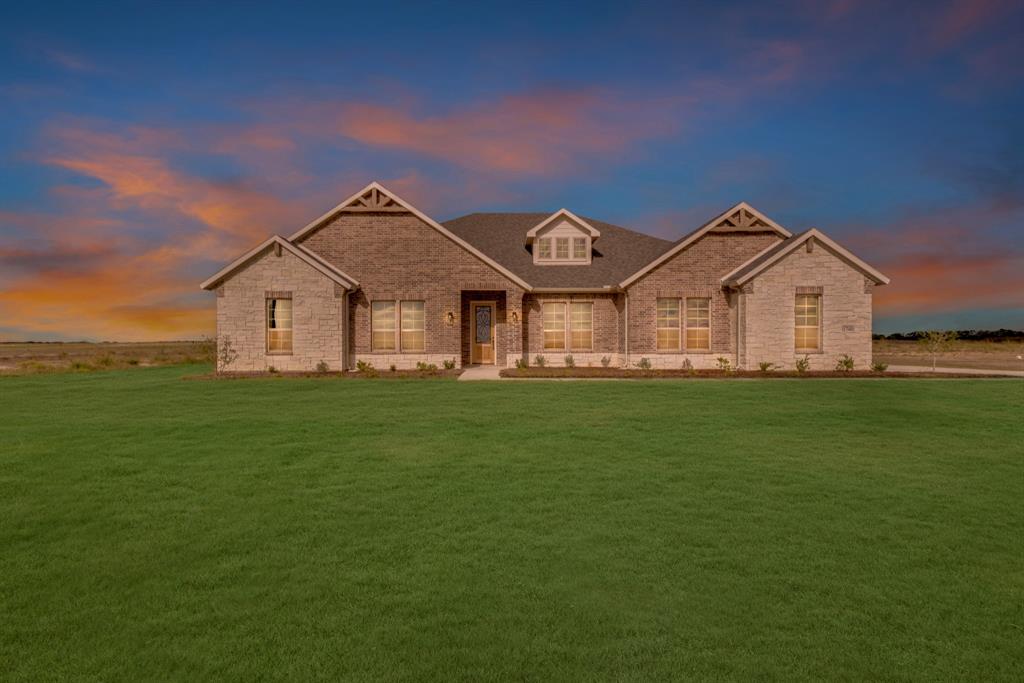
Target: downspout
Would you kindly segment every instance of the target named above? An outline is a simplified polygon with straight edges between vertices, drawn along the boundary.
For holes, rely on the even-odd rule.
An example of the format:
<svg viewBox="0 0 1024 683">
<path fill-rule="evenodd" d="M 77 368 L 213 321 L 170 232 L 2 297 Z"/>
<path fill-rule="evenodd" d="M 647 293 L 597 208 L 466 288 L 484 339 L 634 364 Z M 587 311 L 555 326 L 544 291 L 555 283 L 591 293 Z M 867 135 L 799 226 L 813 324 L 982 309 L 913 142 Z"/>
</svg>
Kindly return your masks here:
<svg viewBox="0 0 1024 683">
<path fill-rule="evenodd" d="M 625 366 L 627 369 L 630 365 L 629 352 L 629 305 L 628 290 L 623 290 L 624 298 L 625 320 L 624 336 L 625 356 Z"/>
</svg>

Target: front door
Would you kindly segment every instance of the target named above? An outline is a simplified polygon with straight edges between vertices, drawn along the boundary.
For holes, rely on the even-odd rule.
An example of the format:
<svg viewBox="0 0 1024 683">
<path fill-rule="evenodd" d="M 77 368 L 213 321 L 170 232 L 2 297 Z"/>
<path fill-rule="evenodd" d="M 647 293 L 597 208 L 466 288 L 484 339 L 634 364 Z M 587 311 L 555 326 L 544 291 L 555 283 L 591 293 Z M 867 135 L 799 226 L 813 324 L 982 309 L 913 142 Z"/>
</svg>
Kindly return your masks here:
<svg viewBox="0 0 1024 683">
<path fill-rule="evenodd" d="M 491 302 L 471 302 L 471 363 L 490 364 L 495 364 L 495 304 Z"/>
</svg>

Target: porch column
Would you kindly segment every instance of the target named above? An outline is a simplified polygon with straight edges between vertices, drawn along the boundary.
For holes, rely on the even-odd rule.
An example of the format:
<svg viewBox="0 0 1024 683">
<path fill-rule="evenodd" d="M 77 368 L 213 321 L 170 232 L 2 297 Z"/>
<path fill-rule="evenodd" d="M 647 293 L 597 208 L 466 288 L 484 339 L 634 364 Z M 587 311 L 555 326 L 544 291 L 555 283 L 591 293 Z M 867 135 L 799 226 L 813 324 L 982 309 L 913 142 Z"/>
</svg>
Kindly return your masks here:
<svg viewBox="0 0 1024 683">
<path fill-rule="evenodd" d="M 514 366 L 515 359 L 522 357 L 523 322 L 523 289 L 505 289 L 506 323 L 506 366 Z"/>
</svg>

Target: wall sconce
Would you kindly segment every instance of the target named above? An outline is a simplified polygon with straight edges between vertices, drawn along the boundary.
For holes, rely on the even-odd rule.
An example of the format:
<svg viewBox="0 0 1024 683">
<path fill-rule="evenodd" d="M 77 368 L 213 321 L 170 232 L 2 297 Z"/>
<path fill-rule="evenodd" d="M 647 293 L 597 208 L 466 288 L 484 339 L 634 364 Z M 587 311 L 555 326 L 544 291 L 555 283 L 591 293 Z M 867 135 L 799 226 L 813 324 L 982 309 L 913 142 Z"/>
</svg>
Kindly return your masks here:
<svg viewBox="0 0 1024 683">
<path fill-rule="evenodd" d="M 517 311 L 513 311 L 511 315 L 511 320 L 513 325 L 517 325 L 519 322 L 519 316 Z"/>
<path fill-rule="evenodd" d="M 445 318 L 447 324 L 449 325 L 453 325 L 455 320 L 454 312 L 450 311 L 448 311 Z"/>
</svg>

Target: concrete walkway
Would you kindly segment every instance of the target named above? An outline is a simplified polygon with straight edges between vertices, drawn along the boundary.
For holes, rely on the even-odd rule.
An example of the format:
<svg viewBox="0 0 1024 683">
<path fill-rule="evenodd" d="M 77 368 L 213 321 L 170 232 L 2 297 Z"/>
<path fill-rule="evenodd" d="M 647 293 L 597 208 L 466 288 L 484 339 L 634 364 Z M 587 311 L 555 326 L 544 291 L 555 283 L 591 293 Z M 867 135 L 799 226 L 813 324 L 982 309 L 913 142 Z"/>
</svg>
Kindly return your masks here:
<svg viewBox="0 0 1024 683">
<path fill-rule="evenodd" d="M 936 368 L 935 372 L 942 373 L 974 374 L 983 375 L 998 375 L 1012 377 L 1024 377 L 1024 371 L 1013 370 L 945 367 L 940 366 Z M 901 372 L 927 374 L 932 372 L 931 367 L 904 365 L 889 365 L 888 370 L 894 372 Z"/>
<path fill-rule="evenodd" d="M 462 374 L 459 375 L 458 380 L 463 381 L 496 380 L 501 379 L 500 374 L 501 368 L 495 365 L 473 365 L 464 367 Z"/>
</svg>

